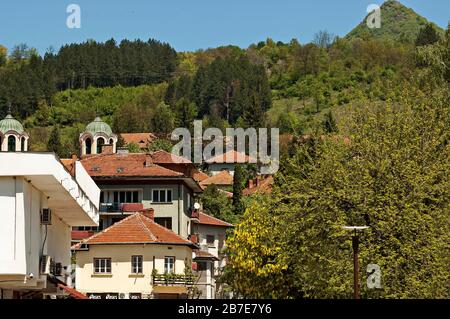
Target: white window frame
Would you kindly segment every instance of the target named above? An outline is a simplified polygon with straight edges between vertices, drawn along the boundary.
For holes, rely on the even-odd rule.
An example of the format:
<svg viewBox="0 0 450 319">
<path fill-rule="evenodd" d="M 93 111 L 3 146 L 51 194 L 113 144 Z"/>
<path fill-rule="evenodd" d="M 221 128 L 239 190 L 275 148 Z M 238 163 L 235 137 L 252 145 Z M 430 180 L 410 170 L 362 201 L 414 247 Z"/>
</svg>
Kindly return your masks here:
<svg viewBox="0 0 450 319">
<path fill-rule="evenodd" d="M 133 255 L 131 258 L 131 273 L 134 274 L 143 274 L 143 256 L 141 255 Z"/>
<path fill-rule="evenodd" d="M 175 273 L 175 266 L 176 258 L 173 256 L 165 256 L 164 259 L 164 273 Z M 167 261 L 172 260 L 172 263 L 171 263 Z M 172 265 L 171 270 L 169 266 L 169 265 Z"/>
<path fill-rule="evenodd" d="M 159 204 L 172 204 L 173 202 L 173 190 L 170 188 L 160 188 L 156 189 L 152 189 L 151 193 L 152 199 L 152 203 Z M 158 199 L 158 201 L 155 201 L 154 194 L 155 191 L 159 192 L 158 193 L 158 197 L 159 197 L 160 197 L 160 193 L 161 191 L 165 192 L 165 201 L 160 201 L 159 198 Z M 171 201 L 168 201 L 168 192 L 170 192 L 171 196 Z"/>
<path fill-rule="evenodd" d="M 112 259 L 109 257 L 102 257 L 100 258 L 94 258 L 93 262 L 93 266 L 94 274 L 111 274 L 112 272 Z M 98 269 L 97 266 L 97 260 L 99 262 Z M 109 263 L 109 267 L 108 266 L 108 261 Z M 109 269 L 109 271 L 108 272 L 108 267 Z"/>
</svg>

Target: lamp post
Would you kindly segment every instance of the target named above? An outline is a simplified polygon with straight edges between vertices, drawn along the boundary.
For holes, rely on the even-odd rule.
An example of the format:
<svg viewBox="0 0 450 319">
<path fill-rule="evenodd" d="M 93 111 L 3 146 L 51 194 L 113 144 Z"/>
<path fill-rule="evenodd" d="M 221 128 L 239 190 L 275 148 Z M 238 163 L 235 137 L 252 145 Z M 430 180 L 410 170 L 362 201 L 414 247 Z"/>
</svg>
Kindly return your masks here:
<svg viewBox="0 0 450 319">
<path fill-rule="evenodd" d="M 359 248 L 359 237 L 358 232 L 362 231 L 370 227 L 366 226 L 343 226 L 343 229 L 352 231 L 353 232 L 352 239 L 353 257 L 354 275 L 353 287 L 354 285 L 354 299 L 360 299 L 359 276 L 359 262 L 358 258 Z"/>
</svg>

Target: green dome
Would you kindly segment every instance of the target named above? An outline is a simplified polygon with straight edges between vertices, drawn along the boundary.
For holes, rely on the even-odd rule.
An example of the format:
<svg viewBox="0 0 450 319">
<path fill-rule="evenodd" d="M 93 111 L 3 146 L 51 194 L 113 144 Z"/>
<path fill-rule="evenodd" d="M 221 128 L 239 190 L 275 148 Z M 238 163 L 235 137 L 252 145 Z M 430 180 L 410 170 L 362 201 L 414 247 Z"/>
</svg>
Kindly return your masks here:
<svg viewBox="0 0 450 319">
<path fill-rule="evenodd" d="M 8 132 L 9 131 L 14 131 L 20 134 L 24 133 L 24 129 L 21 123 L 15 119 L 9 114 L 4 119 L 0 121 L 0 132 L 4 134 Z"/>
<path fill-rule="evenodd" d="M 94 135 L 97 133 L 104 133 L 108 135 L 112 135 L 112 131 L 110 126 L 106 123 L 102 121 L 100 117 L 96 117 L 95 120 L 87 125 L 85 131 L 86 132 L 92 133 Z"/>
</svg>

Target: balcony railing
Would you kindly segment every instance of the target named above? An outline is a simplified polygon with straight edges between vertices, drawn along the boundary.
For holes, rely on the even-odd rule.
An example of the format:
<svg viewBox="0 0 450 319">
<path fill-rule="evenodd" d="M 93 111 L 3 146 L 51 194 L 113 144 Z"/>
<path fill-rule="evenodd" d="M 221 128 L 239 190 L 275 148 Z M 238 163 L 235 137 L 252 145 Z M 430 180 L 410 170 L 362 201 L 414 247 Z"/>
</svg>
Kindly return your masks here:
<svg viewBox="0 0 450 319">
<path fill-rule="evenodd" d="M 100 203 L 100 212 L 106 213 L 119 212 L 135 212 L 143 210 L 144 208 L 142 203 Z"/>
<path fill-rule="evenodd" d="M 169 286 L 178 285 L 189 286 L 194 285 L 196 278 L 194 275 L 174 274 L 166 273 L 168 274 L 153 274 L 152 279 L 153 285 L 157 286 L 160 285 L 164 285 Z"/>
</svg>

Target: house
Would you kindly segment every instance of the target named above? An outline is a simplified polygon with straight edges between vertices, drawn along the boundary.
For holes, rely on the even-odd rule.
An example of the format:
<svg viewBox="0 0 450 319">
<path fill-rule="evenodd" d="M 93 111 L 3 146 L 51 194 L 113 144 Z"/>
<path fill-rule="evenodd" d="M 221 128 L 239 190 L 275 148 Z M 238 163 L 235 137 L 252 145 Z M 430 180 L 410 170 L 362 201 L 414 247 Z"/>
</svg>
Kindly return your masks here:
<svg viewBox="0 0 450 319">
<path fill-rule="evenodd" d="M 138 145 L 141 150 L 147 149 L 149 144 L 150 144 L 155 140 L 158 138 L 153 134 L 151 133 L 122 133 L 121 136 L 125 143 L 125 146 L 130 144 L 134 144 Z"/>
<path fill-rule="evenodd" d="M 154 210 L 150 209 L 133 214 L 74 246 L 76 253 L 76 289 L 94 299 L 131 299 L 168 298 L 186 298 L 195 282 L 191 272 L 192 262 L 192 251 L 198 246 L 153 221 Z"/>
<path fill-rule="evenodd" d="M 239 164 L 257 163 L 257 160 L 243 153 L 238 152 L 234 150 L 229 151 L 222 154 L 219 154 L 210 158 L 205 161 L 207 166 L 208 171 L 213 175 L 217 175 L 223 171 L 228 171 L 232 177 L 234 176 L 235 166 Z"/>
<path fill-rule="evenodd" d="M 200 298 L 207 299 L 223 298 L 227 297 L 222 284 L 216 280 L 221 273 L 226 264 L 226 258 L 224 254 L 226 234 L 227 230 L 234 227 L 233 225 L 207 214 L 200 212 L 198 222 L 194 223 L 192 240 L 198 244 L 200 248 L 194 251 L 195 272 L 199 277 L 197 285 L 201 292 Z"/>
<path fill-rule="evenodd" d="M 232 190 L 233 182 L 233 177 L 229 171 L 225 170 L 221 171 L 221 172 L 211 176 L 205 179 L 200 182 L 201 187 L 204 189 L 210 185 L 216 185 L 219 189 L 228 191 Z"/>
<path fill-rule="evenodd" d="M 86 172 L 80 162 L 74 162 L 76 174 L 70 174 L 55 154 L 26 152 L 28 143 L 22 143 L 19 136 L 26 137 L 20 124 L 9 115 L 0 124 L 1 137 L 10 140 L 9 145 L 13 142 L 11 137 L 15 138 L 14 142 L 23 144 L 23 152 L 16 152 L 17 148 L 10 147 L 8 152 L 0 152 L 0 206 L 2 210 L 2 221 L 0 225 L 0 299 L 8 299 L 42 298 L 46 296 L 69 295 L 71 256 L 71 225 L 97 226 L 99 221 L 98 204 L 100 190 Z M 54 285 L 55 280 L 59 281 L 60 286 Z"/>
<path fill-rule="evenodd" d="M 248 182 L 248 187 L 243 190 L 243 195 L 246 196 L 250 196 L 256 194 L 271 194 L 274 181 L 274 180 L 272 175 L 264 176 L 258 175 L 255 180 L 251 179 Z"/>
<path fill-rule="evenodd" d="M 115 153 L 115 145 L 102 145 L 101 154 L 87 154 L 85 149 L 80 162 L 101 190 L 100 199 L 100 223 L 99 228 L 76 227 L 73 231 L 73 244 L 92 235 L 96 232 L 107 228 L 116 222 L 138 211 L 151 208 L 155 210 L 155 222 L 172 230 L 184 238 L 188 238 L 191 233 L 193 207 L 195 195 L 203 190 L 194 178 L 198 171 L 191 162 L 183 158 L 164 151 L 158 151 L 150 153 L 129 153 L 125 151 Z M 108 124 L 94 121 L 95 125 L 88 124 L 85 132 L 81 134 L 81 142 L 82 148 L 89 144 L 83 139 L 109 134 L 108 137 L 114 136 Z M 73 159 L 64 161 L 69 169 Z"/>
</svg>

